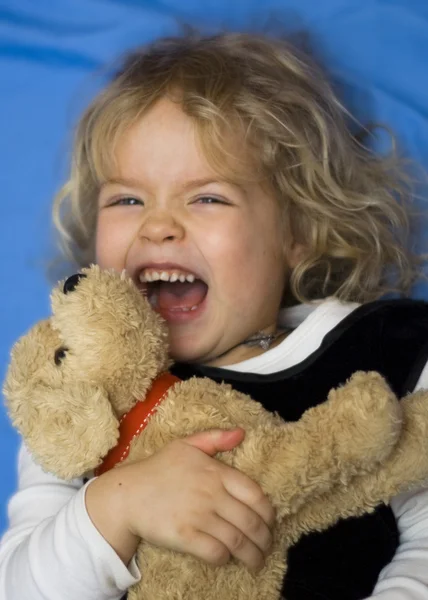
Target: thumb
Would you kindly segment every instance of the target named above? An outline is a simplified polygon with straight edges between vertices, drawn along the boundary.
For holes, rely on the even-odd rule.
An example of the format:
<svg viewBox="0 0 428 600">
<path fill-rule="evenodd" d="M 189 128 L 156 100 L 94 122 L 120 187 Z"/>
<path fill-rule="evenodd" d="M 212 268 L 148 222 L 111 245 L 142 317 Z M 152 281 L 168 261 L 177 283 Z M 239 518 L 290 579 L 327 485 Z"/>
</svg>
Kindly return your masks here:
<svg viewBox="0 0 428 600">
<path fill-rule="evenodd" d="M 229 430 L 214 429 L 197 433 L 186 438 L 182 441 L 196 448 L 213 457 L 216 453 L 231 450 L 241 443 L 245 436 L 245 431 L 239 427 Z"/>
</svg>

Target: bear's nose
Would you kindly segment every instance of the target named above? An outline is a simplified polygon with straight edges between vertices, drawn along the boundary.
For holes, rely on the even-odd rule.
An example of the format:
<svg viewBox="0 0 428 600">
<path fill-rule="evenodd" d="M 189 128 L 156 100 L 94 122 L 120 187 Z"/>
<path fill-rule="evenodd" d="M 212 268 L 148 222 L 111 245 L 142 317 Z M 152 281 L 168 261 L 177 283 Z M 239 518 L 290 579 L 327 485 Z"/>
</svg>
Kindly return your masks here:
<svg viewBox="0 0 428 600">
<path fill-rule="evenodd" d="M 81 278 L 86 278 L 86 275 L 82 273 L 78 273 L 71 276 L 66 280 L 64 284 L 63 289 L 64 294 L 68 294 L 70 292 L 74 291 L 79 282 Z"/>
</svg>

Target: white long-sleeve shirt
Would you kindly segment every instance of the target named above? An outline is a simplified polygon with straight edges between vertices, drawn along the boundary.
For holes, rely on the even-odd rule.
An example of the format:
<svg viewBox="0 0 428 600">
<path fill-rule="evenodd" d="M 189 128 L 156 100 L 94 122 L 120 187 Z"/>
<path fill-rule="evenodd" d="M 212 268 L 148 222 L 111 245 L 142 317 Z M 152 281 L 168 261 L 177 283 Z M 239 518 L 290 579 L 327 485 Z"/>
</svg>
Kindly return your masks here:
<svg viewBox="0 0 428 600">
<path fill-rule="evenodd" d="M 128 568 L 91 522 L 85 506 L 85 487 L 81 479 L 65 482 L 45 473 L 33 460 L 23 445 L 18 460 L 18 490 L 10 500 L 8 509 L 10 525 L 0 544 L 0 600 L 120 600 L 127 589 L 142 577 L 133 559 Z M 375 600 L 428 600 L 428 489 L 401 495 L 392 500 L 391 506 L 397 520 L 400 537 L 400 543 L 392 562 L 384 568 L 371 598 Z M 227 368 L 245 372 L 270 373 L 285 369 L 299 363 L 317 349 L 325 335 L 357 306 L 330 299 L 315 306 L 304 305 L 285 311 L 281 318 L 296 329 L 280 344 L 262 355 Z M 428 388 L 428 365 L 423 371 L 416 388 Z"/>
</svg>

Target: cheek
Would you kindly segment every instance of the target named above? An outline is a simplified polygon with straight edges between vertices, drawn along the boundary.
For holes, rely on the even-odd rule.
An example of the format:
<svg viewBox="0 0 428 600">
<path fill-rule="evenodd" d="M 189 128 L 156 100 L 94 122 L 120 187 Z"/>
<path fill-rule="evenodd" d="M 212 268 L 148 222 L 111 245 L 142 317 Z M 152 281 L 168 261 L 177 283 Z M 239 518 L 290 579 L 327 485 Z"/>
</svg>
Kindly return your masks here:
<svg viewBox="0 0 428 600">
<path fill-rule="evenodd" d="M 213 273 L 219 275 L 222 273 L 225 275 L 230 272 L 236 270 L 238 264 L 245 268 L 245 263 L 252 251 L 252 235 L 245 226 L 241 224 L 235 225 L 227 222 L 220 227 L 202 230 L 199 237 L 199 246 Z"/>
<path fill-rule="evenodd" d="M 222 261 L 227 264 L 227 262 L 233 263 L 235 268 L 239 267 L 243 270 L 272 270 L 279 263 L 283 264 L 284 254 L 282 250 L 282 239 L 278 228 L 275 224 L 265 227 L 261 224 L 246 222 L 228 230 L 225 228 L 223 232 L 214 239 L 212 244 L 213 252 L 217 252 Z"/>
<path fill-rule="evenodd" d="M 271 249 L 267 248 L 248 224 L 240 224 L 236 227 L 226 226 L 219 231 L 206 232 L 203 238 L 203 252 L 208 263 L 215 281 L 224 292 L 233 290 L 239 295 L 241 290 L 248 290 L 253 288 L 253 282 L 263 276 L 272 255 Z"/>
<path fill-rule="evenodd" d="M 103 268 L 123 269 L 127 252 L 132 239 L 129 227 L 125 227 L 123 223 L 109 217 L 101 215 L 97 222 L 95 251 L 96 255 L 96 262 Z"/>
<path fill-rule="evenodd" d="M 286 263 L 283 249 L 282 236 L 278 223 L 270 222 L 266 224 L 262 219 L 258 219 L 231 225 L 224 226 L 221 231 L 207 232 L 203 240 L 205 257 L 211 268 L 217 294 L 229 303 L 241 305 L 251 297 L 255 307 L 272 296 L 272 302 L 276 303 L 282 294 L 282 289 L 285 282 Z"/>
</svg>

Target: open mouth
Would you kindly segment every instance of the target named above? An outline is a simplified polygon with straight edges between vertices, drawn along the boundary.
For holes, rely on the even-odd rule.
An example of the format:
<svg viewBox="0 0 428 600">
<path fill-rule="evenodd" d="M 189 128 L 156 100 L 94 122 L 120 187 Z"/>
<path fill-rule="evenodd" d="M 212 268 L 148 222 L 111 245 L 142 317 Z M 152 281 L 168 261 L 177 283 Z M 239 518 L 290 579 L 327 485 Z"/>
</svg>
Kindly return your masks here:
<svg viewBox="0 0 428 600">
<path fill-rule="evenodd" d="M 141 271 L 139 275 L 139 280 L 143 284 L 149 301 L 154 310 L 160 314 L 167 320 L 171 320 L 194 316 L 188 313 L 196 313 L 201 307 L 207 295 L 208 287 L 205 282 L 192 273 L 177 269 L 165 270 L 160 271 L 152 268 L 148 268 Z"/>
</svg>

